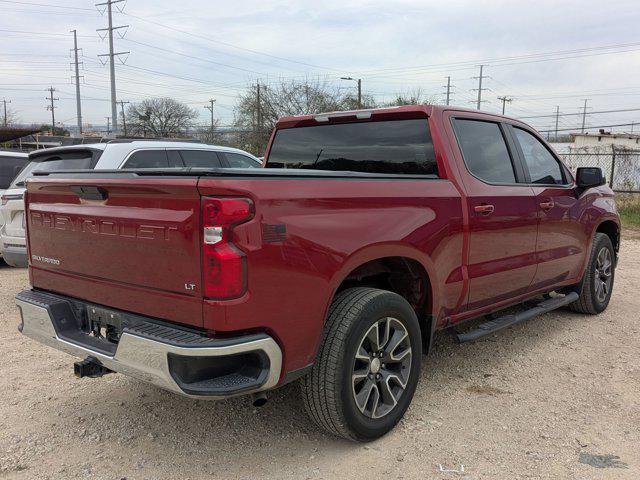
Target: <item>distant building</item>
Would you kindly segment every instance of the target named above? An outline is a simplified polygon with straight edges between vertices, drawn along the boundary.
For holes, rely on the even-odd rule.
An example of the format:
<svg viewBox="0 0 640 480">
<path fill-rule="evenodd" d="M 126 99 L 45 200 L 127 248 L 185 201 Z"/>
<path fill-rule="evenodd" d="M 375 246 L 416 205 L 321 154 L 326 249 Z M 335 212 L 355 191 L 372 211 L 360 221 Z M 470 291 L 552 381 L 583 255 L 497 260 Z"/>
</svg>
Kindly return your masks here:
<svg viewBox="0 0 640 480">
<path fill-rule="evenodd" d="M 574 133 L 570 135 L 572 141 L 571 150 L 583 150 L 587 151 L 598 150 L 610 150 L 613 146 L 617 149 L 640 150 L 640 135 L 629 133 L 615 133 L 607 132 L 602 129 L 597 133 Z"/>
</svg>

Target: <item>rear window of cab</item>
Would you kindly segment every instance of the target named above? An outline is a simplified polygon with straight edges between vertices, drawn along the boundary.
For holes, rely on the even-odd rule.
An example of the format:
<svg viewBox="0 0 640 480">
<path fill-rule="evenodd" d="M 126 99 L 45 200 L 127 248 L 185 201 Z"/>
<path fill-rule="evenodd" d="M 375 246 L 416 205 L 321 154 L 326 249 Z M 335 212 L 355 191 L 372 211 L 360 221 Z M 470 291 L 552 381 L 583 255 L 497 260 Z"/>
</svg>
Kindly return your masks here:
<svg viewBox="0 0 640 480">
<path fill-rule="evenodd" d="M 361 122 L 278 129 L 269 152 L 266 168 L 307 169 L 392 174 L 404 174 L 438 176 L 437 164 L 427 119 Z"/>
</svg>

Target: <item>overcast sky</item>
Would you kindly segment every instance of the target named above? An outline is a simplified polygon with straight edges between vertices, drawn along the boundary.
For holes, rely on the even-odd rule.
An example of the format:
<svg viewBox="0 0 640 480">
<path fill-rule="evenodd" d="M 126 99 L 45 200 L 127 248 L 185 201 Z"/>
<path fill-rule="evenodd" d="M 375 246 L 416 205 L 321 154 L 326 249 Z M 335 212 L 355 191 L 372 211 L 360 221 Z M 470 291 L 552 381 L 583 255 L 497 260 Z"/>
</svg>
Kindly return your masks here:
<svg viewBox="0 0 640 480">
<path fill-rule="evenodd" d="M 203 124 L 210 114 L 203 108 L 209 98 L 216 98 L 216 115 L 225 125 L 232 121 L 236 94 L 258 79 L 267 84 L 281 78 L 319 77 L 345 88 L 355 88 L 355 83 L 338 79 L 343 76 L 362 77 L 363 91 L 382 101 L 417 87 L 441 104 L 447 75 L 452 78 L 452 104 L 473 107 L 479 63 L 487 64 L 483 110 L 499 111 L 498 95 L 514 97 L 506 113 L 521 117 L 553 115 L 557 104 L 563 114 L 578 113 L 585 97 L 591 111 L 639 108 L 636 112 L 590 115 L 586 123 L 593 126 L 640 121 L 640 9 L 637 1 L 461 1 L 375 0 L 276 1 L 130 0 L 118 4 L 125 13 L 114 13 L 114 25 L 129 25 L 115 41 L 117 51 L 131 51 L 116 68 L 118 99 L 133 102 L 155 95 L 172 96 L 199 110 Z M 108 51 L 108 45 L 95 31 L 108 21 L 88 0 L 0 1 L 0 100 L 5 97 L 22 122 L 50 122 L 45 89 L 54 85 L 58 97 L 56 119 L 70 125 L 75 123 L 75 102 L 70 67 L 71 29 L 77 29 L 83 54 L 82 86 L 84 122 L 102 126 L 110 113 L 108 67 L 101 64 L 97 55 Z M 540 129 L 551 128 L 554 118 L 535 118 L 527 120 Z M 579 126 L 580 116 L 564 116 L 560 128 Z"/>
</svg>

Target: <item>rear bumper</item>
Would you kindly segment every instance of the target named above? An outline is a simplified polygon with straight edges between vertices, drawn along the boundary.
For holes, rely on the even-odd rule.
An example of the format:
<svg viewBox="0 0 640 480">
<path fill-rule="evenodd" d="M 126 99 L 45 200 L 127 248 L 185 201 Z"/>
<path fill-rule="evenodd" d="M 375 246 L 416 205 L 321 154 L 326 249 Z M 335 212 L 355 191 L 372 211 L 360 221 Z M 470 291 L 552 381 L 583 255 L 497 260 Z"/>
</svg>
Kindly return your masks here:
<svg viewBox="0 0 640 480">
<path fill-rule="evenodd" d="M 0 245 L 1 253 L 7 264 L 16 267 L 28 267 L 28 259 L 25 238 L 23 237 L 16 237 L 6 236 L 3 231 L 0 235 Z"/>
<path fill-rule="evenodd" d="M 81 358 L 90 356 L 107 368 L 139 379 L 176 393 L 195 398 L 218 399 L 265 390 L 275 387 L 279 381 L 282 365 L 282 352 L 276 341 L 265 333 L 225 339 L 212 339 L 193 331 L 180 328 L 125 312 L 107 309 L 122 320 L 122 330 L 118 343 L 111 343 L 86 334 L 86 310 L 92 308 L 101 309 L 105 308 L 66 297 L 35 290 L 26 290 L 17 295 L 16 302 L 21 312 L 22 319 L 19 329 L 23 334 L 43 344 Z"/>
</svg>

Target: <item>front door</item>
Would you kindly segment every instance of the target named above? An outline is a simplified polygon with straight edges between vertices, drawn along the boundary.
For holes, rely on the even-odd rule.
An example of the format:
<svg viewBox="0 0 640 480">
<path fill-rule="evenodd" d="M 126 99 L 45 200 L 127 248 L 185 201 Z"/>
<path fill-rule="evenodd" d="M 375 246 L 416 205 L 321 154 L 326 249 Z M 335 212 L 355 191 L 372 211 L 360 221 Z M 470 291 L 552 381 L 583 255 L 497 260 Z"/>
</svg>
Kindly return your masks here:
<svg viewBox="0 0 640 480">
<path fill-rule="evenodd" d="M 514 126 L 512 130 L 522 157 L 527 178 L 534 191 L 540 220 L 536 247 L 538 267 L 532 285 L 535 290 L 559 284 L 566 280 L 575 279 L 579 276 L 585 257 L 588 253 L 589 234 L 580 220 L 580 205 L 573 189 L 572 180 L 566 170 L 554 155 L 537 136 L 525 129 Z"/>
<path fill-rule="evenodd" d="M 462 175 L 468 198 L 469 222 L 469 250 L 468 261 L 469 293 L 467 310 L 475 310 L 514 298 L 529 291 L 536 269 L 537 206 L 531 186 L 517 182 L 522 177 L 522 166 L 516 159 L 513 145 L 506 127 L 498 122 L 456 118 L 454 122 L 454 130 L 466 169 Z"/>
</svg>

